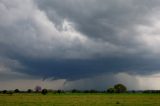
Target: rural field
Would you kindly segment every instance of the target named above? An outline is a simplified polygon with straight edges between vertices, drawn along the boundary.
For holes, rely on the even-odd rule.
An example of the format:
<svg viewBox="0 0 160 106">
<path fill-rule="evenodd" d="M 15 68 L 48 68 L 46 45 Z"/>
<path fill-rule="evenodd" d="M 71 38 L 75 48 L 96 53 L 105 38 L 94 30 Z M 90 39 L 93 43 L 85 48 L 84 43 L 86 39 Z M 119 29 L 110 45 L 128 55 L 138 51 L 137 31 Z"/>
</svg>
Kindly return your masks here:
<svg viewBox="0 0 160 106">
<path fill-rule="evenodd" d="M 0 106 L 160 106 L 160 94 L 104 94 L 97 94 L 95 93 L 91 94 L 75 93 L 55 94 L 50 94 L 52 93 L 45 95 L 40 94 L 36 94 L 30 93 L 32 94 L 15 94 L 11 95 L 7 94 L 0 94 Z"/>
</svg>

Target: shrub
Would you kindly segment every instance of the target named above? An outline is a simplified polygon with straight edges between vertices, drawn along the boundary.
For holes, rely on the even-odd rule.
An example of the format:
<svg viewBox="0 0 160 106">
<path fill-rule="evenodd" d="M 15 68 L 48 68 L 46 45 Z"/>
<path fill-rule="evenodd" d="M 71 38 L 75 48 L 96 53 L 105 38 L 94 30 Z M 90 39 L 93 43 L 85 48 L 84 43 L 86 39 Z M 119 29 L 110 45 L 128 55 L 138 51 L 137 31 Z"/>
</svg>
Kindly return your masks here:
<svg viewBox="0 0 160 106">
<path fill-rule="evenodd" d="M 7 94 L 12 95 L 13 95 L 13 92 L 12 91 L 8 91 Z"/>
<path fill-rule="evenodd" d="M 19 93 L 21 91 L 19 89 L 15 89 L 14 91 L 15 93 Z"/>
<path fill-rule="evenodd" d="M 49 92 L 48 91 L 47 89 L 43 89 L 41 93 L 44 95 L 45 95 Z"/>
<path fill-rule="evenodd" d="M 115 93 L 116 91 L 116 89 L 114 88 L 111 88 L 107 89 L 107 92 L 110 93 Z"/>
<path fill-rule="evenodd" d="M 82 91 L 75 89 L 74 89 L 70 92 L 75 93 L 80 93 Z"/>
<path fill-rule="evenodd" d="M 7 90 L 3 90 L 2 93 L 5 94 L 7 93 Z"/>
<path fill-rule="evenodd" d="M 32 93 L 34 91 L 32 89 L 28 89 L 27 92 L 28 93 Z"/>
</svg>

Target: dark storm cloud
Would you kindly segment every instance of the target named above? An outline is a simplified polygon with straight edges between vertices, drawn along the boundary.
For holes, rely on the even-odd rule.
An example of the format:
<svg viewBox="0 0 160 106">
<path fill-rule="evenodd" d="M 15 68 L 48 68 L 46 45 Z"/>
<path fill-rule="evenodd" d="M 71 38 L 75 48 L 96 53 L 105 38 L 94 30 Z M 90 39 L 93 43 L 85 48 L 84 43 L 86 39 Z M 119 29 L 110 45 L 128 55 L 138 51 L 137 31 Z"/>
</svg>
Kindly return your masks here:
<svg viewBox="0 0 160 106">
<path fill-rule="evenodd" d="M 17 61 L 22 68 L 17 68 L 20 66 L 11 67 L 13 66 L 3 64 L 11 64 L 13 63 L 5 63 L 1 62 L 5 68 L 9 68 L 10 70 L 32 75 L 39 76 L 46 78 L 51 77 L 59 79 L 63 78 L 70 80 L 80 79 L 100 75 L 104 73 L 113 73 L 126 72 L 136 74 L 148 74 L 157 72 L 160 68 L 159 63 L 159 54 L 160 52 L 158 48 L 157 34 L 160 33 L 157 26 L 154 26 L 155 22 L 154 18 L 160 17 L 156 14 L 159 9 L 160 1 L 156 0 L 147 0 L 143 1 L 135 0 L 67 0 L 62 1 L 58 0 L 24 0 L 23 2 L 20 0 L 14 0 L 11 2 L 8 0 L 0 0 L 0 57 Z M 149 32 L 146 31 L 145 28 L 149 28 Z M 151 39 L 153 34 L 155 38 Z M 152 25 L 155 30 L 151 29 Z"/>
<path fill-rule="evenodd" d="M 64 60 L 44 59 L 43 60 L 39 59 L 34 60 L 28 59 L 19 59 L 19 61 L 28 69 L 23 70 L 24 73 L 27 73 L 31 75 L 35 75 L 43 77 L 45 79 L 50 78 L 48 77 L 53 77 L 53 79 L 64 79 L 73 80 L 91 77 L 91 76 L 95 76 L 103 74 L 114 74 L 122 72 L 126 72 L 130 74 L 140 74 L 142 75 L 153 74 L 159 71 L 160 66 L 158 61 L 154 62 L 152 62 L 156 60 L 150 59 L 145 59 L 137 57 L 128 57 L 124 58 L 106 58 L 92 59 L 86 60 L 88 59 L 76 60 Z M 150 71 L 153 70 L 155 71 Z"/>
</svg>

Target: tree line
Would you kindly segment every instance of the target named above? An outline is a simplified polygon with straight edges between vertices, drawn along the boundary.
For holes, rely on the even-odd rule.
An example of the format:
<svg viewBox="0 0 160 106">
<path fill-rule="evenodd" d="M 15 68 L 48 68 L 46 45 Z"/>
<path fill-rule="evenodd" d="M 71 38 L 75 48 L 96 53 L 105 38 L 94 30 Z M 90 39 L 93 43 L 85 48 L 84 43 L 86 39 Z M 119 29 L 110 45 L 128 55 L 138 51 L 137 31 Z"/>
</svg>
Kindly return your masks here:
<svg viewBox="0 0 160 106">
<path fill-rule="evenodd" d="M 4 90 L 0 91 L 1 94 L 8 94 L 12 95 L 14 93 L 43 93 L 41 94 L 46 95 L 48 93 L 53 93 L 57 94 L 66 93 L 160 93 L 160 90 L 152 90 L 136 91 L 137 90 L 128 91 L 126 86 L 122 84 L 117 84 L 113 86 L 114 87 L 109 88 L 106 90 L 102 91 L 94 90 L 95 89 L 87 90 L 83 90 L 73 89 L 68 91 L 60 90 L 56 90 L 42 89 L 41 86 L 36 86 L 34 90 L 30 89 L 29 89 L 26 91 L 20 91 L 19 89 L 11 90 Z"/>
</svg>

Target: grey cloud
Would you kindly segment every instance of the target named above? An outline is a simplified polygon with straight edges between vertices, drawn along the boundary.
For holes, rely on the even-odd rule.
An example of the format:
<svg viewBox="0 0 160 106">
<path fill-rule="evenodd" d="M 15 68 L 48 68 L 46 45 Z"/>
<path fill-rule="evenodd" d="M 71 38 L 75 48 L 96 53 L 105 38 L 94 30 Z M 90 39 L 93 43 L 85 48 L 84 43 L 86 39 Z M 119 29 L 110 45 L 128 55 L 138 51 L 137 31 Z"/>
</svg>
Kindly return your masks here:
<svg viewBox="0 0 160 106">
<path fill-rule="evenodd" d="M 155 51 L 159 44 L 156 38 L 149 40 L 144 39 L 148 36 L 152 38 L 149 32 L 139 29 L 140 26 L 147 27 L 153 32 L 159 33 L 158 28 L 154 26 L 155 23 L 153 17 L 159 17 L 156 13 L 159 8 L 160 1 L 156 0 L 152 1 L 148 0 L 144 1 L 134 0 L 83 0 L 67 0 L 63 1 L 57 0 L 23 0 L 23 2 L 20 0 L 1 0 L 0 3 L 0 57 L 18 62 L 21 67 L 17 66 L 13 66 L 13 62 L 9 62 L 0 61 L 0 64 L 5 64 L 8 69 L 19 72 L 35 76 L 46 77 L 53 77 L 59 79 L 63 78 L 71 81 L 84 78 L 88 78 L 106 73 L 112 73 L 127 72 L 133 74 L 149 74 L 158 72 L 159 68 L 159 51 Z M 153 26 L 156 31 L 149 28 Z M 152 42 L 156 43 L 154 46 Z"/>
<path fill-rule="evenodd" d="M 57 0 L 51 1 L 53 0 L 49 0 L 45 1 L 38 1 L 39 5 L 40 8 L 45 11 L 49 18 L 54 21 L 54 16 L 58 14 L 58 19 L 62 20 L 66 18 L 69 20 L 74 22 L 77 29 L 78 30 L 83 33 L 90 37 L 96 37 L 96 39 L 102 39 L 112 43 L 118 43 L 122 44 L 123 43 L 119 37 L 121 36 L 125 36 L 123 32 L 128 32 L 126 36 L 128 37 L 123 37 L 122 40 L 126 42 L 126 45 L 130 43 L 127 38 L 129 37 L 134 38 L 136 35 L 133 28 L 135 26 L 138 24 L 149 24 L 149 20 L 148 19 L 152 13 L 157 7 L 159 3 L 160 2 L 156 0 L 152 1 L 146 0 L 148 1 L 129 0 L 122 0 L 118 1 L 114 0 L 98 0 L 90 1 L 81 0 L 72 1 L 74 0 L 69 0 L 62 2 Z M 51 10 L 55 11 L 57 12 L 50 12 Z"/>
<path fill-rule="evenodd" d="M 61 25 L 64 19 L 68 19 L 69 21 L 73 22 L 75 28 L 86 36 L 93 40 L 95 42 L 101 41 L 103 44 L 107 42 L 115 47 L 120 48 L 117 53 L 124 55 L 125 53 L 121 51 L 126 51 L 126 53 L 132 54 L 133 51 L 135 55 L 145 55 L 151 52 L 150 47 L 144 47 L 148 45 L 146 45 L 141 37 L 141 36 L 145 32 L 140 32 L 136 29 L 140 26 L 152 26 L 153 22 L 152 17 L 157 17 L 156 13 L 159 9 L 159 4 L 160 4 L 158 0 L 151 1 L 147 0 L 148 1 L 128 0 L 113 1 L 109 0 L 102 0 L 96 1 L 98 0 L 90 1 L 79 0 L 73 1 L 74 0 L 69 0 L 62 2 L 57 0 L 51 1 L 53 0 L 49 0 L 45 1 L 37 1 L 38 3 L 39 8 L 45 12 L 47 14 L 48 18 L 54 22 L 58 22 L 58 28 L 62 26 Z M 102 49 L 107 49 L 107 46 Z M 113 54 L 115 55 L 115 51 Z M 89 48 L 92 49 L 92 47 Z M 56 16 L 57 18 L 54 17 Z M 149 36 L 151 35 L 146 35 Z"/>
<path fill-rule="evenodd" d="M 145 59 L 138 57 L 137 57 L 133 56 L 135 57 L 125 58 L 119 58 L 117 57 L 113 58 L 109 58 L 89 59 L 65 59 L 28 59 L 23 57 L 19 58 L 21 57 L 16 58 L 20 61 L 20 63 L 26 67 L 26 69 L 24 70 L 19 70 L 19 72 L 28 73 L 26 74 L 40 76 L 45 78 L 46 79 L 50 77 L 52 77 L 55 79 L 65 79 L 73 81 L 74 80 L 85 78 L 87 78 L 103 74 L 107 73 L 110 74 L 110 73 L 115 74 L 120 72 L 124 72 L 128 73 L 132 75 L 139 75 L 137 74 L 144 75 L 158 73 L 159 71 L 159 60 L 153 59 Z"/>
</svg>

